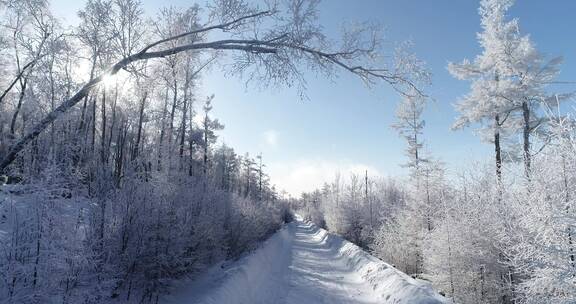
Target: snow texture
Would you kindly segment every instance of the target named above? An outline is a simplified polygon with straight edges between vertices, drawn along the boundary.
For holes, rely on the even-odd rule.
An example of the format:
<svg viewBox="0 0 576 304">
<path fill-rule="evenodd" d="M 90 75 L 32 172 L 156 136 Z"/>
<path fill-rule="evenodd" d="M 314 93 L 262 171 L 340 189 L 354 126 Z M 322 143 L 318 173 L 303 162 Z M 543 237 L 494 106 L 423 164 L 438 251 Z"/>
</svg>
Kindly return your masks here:
<svg viewBox="0 0 576 304">
<path fill-rule="evenodd" d="M 195 281 L 184 286 L 183 291 L 164 299 L 163 303 L 185 304 L 192 303 L 196 304 L 285 303 L 309 304 L 320 303 L 420 303 L 424 304 L 449 303 L 446 299 L 436 293 L 428 283 L 414 279 L 369 254 L 353 244 L 343 239 L 298 218 L 275 234 L 253 253 L 228 266 L 220 265 L 215 267 Z"/>
</svg>

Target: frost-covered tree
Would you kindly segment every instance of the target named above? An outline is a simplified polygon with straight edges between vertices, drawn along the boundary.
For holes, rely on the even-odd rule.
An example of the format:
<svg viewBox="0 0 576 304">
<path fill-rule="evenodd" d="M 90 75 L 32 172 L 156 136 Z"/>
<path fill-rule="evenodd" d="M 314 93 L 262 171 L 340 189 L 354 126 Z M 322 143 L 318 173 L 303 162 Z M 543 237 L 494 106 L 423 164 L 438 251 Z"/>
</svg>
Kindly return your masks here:
<svg viewBox="0 0 576 304">
<path fill-rule="evenodd" d="M 426 102 L 425 98 L 416 92 L 413 91 L 406 95 L 399 104 L 396 111 L 396 122 L 392 125 L 407 142 L 406 155 L 409 159 L 405 166 L 411 169 L 415 176 L 420 169 L 421 163 L 427 161 L 427 159 L 423 157 L 422 152 L 423 144 L 422 135 L 425 122 L 422 117 Z"/>
<path fill-rule="evenodd" d="M 0 169 L 4 169 L 14 161 L 20 151 L 49 125 L 89 95 L 96 85 L 108 77 L 117 73 L 135 62 L 157 58 L 169 57 L 180 53 L 194 51 L 203 52 L 214 50 L 237 54 L 231 72 L 237 75 L 245 75 L 265 86 L 299 84 L 303 85 L 302 72 L 303 67 L 307 66 L 332 75 L 337 67 L 357 76 L 368 84 L 374 84 L 379 80 L 391 85 L 399 91 L 405 91 L 409 88 L 416 88 L 415 82 L 429 75 L 423 71 L 422 63 L 402 53 L 396 62 L 374 62 L 383 56 L 374 56 L 379 53 L 380 41 L 377 29 L 370 27 L 358 27 L 345 31 L 340 45 L 331 44 L 322 32 L 317 22 L 317 1 L 288 0 L 279 2 L 270 2 L 265 9 L 260 9 L 242 0 L 226 1 L 215 0 L 213 4 L 208 6 L 210 21 L 196 29 L 179 32 L 172 36 L 154 40 L 135 53 L 119 59 L 101 74 L 87 82 L 81 89 L 38 122 L 30 131 L 13 144 L 0 163 Z M 221 32 L 227 38 L 219 39 L 208 39 L 214 32 Z M 103 14 L 95 14 L 97 19 Z M 203 41 L 197 38 L 208 38 Z"/>
<path fill-rule="evenodd" d="M 517 39 L 517 20 L 506 21 L 506 13 L 512 4 L 513 0 L 483 0 L 480 4 L 480 11 L 482 31 L 478 35 L 478 39 L 483 51 L 472 61 L 466 60 L 458 64 L 450 63 L 448 67 L 450 73 L 459 79 L 472 81 L 471 91 L 456 104 L 456 109 L 462 114 L 455 123 L 453 128 L 461 128 L 473 123 L 481 123 L 487 131 L 493 133 L 490 141 L 494 144 L 495 152 L 495 164 L 497 179 L 501 182 L 502 152 L 502 130 L 508 122 L 512 109 L 503 96 L 506 96 L 511 84 L 510 79 L 502 77 L 508 68 L 504 58 L 507 45 Z"/>
<path fill-rule="evenodd" d="M 389 221 L 384 222 L 375 236 L 374 242 L 371 246 L 378 256 L 395 265 L 404 272 L 415 275 L 421 275 L 425 273 L 424 264 L 425 241 L 440 223 L 442 206 L 445 202 L 446 189 L 443 164 L 435 160 L 422 163 L 417 176 L 412 178 L 412 182 L 406 189 L 406 194 L 403 204 L 395 206 L 394 212 L 390 217 Z"/>
<path fill-rule="evenodd" d="M 540 137 L 544 144 L 549 140 L 548 120 L 543 110 L 559 101 L 566 101 L 572 94 L 559 95 L 547 93 L 547 86 L 553 82 L 559 73 L 562 58 L 558 57 L 548 61 L 542 54 L 537 51 L 533 43 L 528 35 L 522 36 L 519 33 L 517 38 L 505 45 L 504 55 L 501 60 L 505 61 L 507 68 L 500 77 L 509 77 L 510 88 L 506 91 L 501 92 L 500 97 L 504 98 L 508 103 L 513 115 L 511 125 L 513 132 L 521 133 L 522 141 L 522 159 L 524 163 L 524 173 L 526 178 L 530 177 L 531 160 L 533 152 L 531 148 L 534 134 Z"/>
<path fill-rule="evenodd" d="M 555 113 L 547 112 L 552 138 L 548 149 L 535 157 L 531 175 L 531 191 L 518 191 L 517 198 L 509 201 L 516 218 L 512 226 L 520 233 L 505 236 L 509 246 L 509 263 L 518 269 L 518 275 L 523 278 L 518 285 L 518 299 L 524 303 L 540 303 L 545 302 L 570 303 L 576 300 L 576 291 L 574 287 L 574 278 L 576 274 L 574 235 L 576 214 L 574 208 L 574 184 L 576 180 L 574 168 L 576 151 L 573 120 L 559 111 Z"/>
<path fill-rule="evenodd" d="M 89 82 L 95 78 L 97 72 L 106 68 L 109 63 L 109 56 L 112 51 L 111 47 L 111 43 L 113 35 L 112 30 L 112 16 L 113 14 L 112 1 L 106 0 L 91 0 L 86 3 L 85 9 L 78 13 L 82 23 L 78 26 L 77 36 L 88 52 L 89 62 Z M 91 126 L 91 147 L 90 151 L 94 152 L 96 141 L 96 130 L 97 98 L 95 93 L 90 96 L 87 93 L 82 99 L 82 114 L 78 128 L 80 132 L 88 129 L 88 121 Z M 91 109 L 87 108 L 91 105 Z"/>
<path fill-rule="evenodd" d="M 466 303 L 508 303 L 512 300 L 510 274 L 508 265 L 503 262 L 503 243 L 499 233 L 504 229 L 504 220 L 509 210 L 503 207 L 502 200 L 495 199 L 496 195 L 500 190 L 498 186 L 493 180 L 493 174 L 490 168 L 474 163 L 473 169 L 462 172 L 457 183 L 452 183 L 443 187 L 434 215 L 435 226 L 423 243 L 423 247 L 425 276 L 432 281 L 439 289 L 443 291 L 457 302 Z M 506 192 L 502 192 L 505 201 L 508 196 Z"/>
<path fill-rule="evenodd" d="M 462 114 L 453 127 L 458 128 L 477 122 L 485 123 L 490 121 L 488 130 L 493 133 L 493 142 L 495 146 L 497 174 L 500 180 L 502 157 L 502 134 L 520 133 L 522 140 L 522 159 L 524 163 L 525 176 L 529 179 L 531 163 L 531 145 L 533 133 L 543 136 L 543 142 L 547 141 L 547 119 L 542 114 L 542 107 L 556 102 L 556 98 L 545 91 L 547 87 L 557 77 L 562 60 L 560 57 L 547 60 L 535 47 L 529 36 L 520 34 L 518 19 L 507 20 L 506 13 L 515 1 L 509 0 L 485 0 L 481 2 L 480 12 L 483 31 L 477 35 L 484 52 L 475 58 L 474 62 L 465 61 L 460 64 L 449 64 L 449 70 L 455 77 L 473 81 L 471 91 L 455 106 Z M 569 98 L 570 94 L 560 95 L 561 100 Z"/>
<path fill-rule="evenodd" d="M 224 259 L 235 258 L 254 247 L 290 218 L 284 204 L 265 177 L 264 164 L 260 164 L 258 175 L 239 166 L 244 160 L 230 148 L 221 151 L 213 148 L 218 139 L 215 117 L 210 113 L 206 126 L 193 120 L 201 105 L 194 105 L 202 69 L 215 60 L 211 51 L 204 57 L 193 51 L 180 52 L 173 69 L 165 60 L 138 60 L 123 63 L 121 69 L 109 73 L 103 72 L 108 64 L 139 53 L 151 39 L 169 39 L 186 32 L 184 37 L 170 39 L 175 44 L 162 50 L 200 43 L 200 35 L 187 33 L 199 29 L 198 8 L 183 12 L 167 26 L 175 31 L 162 37 L 160 24 L 144 22 L 141 2 L 131 0 L 89 1 L 81 11 L 79 24 L 64 29 L 51 15 L 47 1 L 0 1 L 0 69 L 4 77 L 0 77 L 0 154 L 6 157 L 8 147 L 26 131 L 34 137 L 13 160 L 0 180 L 0 302 L 15 303 L 104 303 L 112 301 L 155 303 L 171 282 L 184 276 L 194 276 Z M 253 16 L 199 32 L 218 30 L 241 30 Z M 205 175 L 200 169 L 206 153 L 210 155 Z M 84 86 L 81 79 L 92 79 L 80 95 L 73 93 Z M 75 97 L 76 105 L 59 103 Z M 50 132 L 33 130 L 35 123 Z M 246 181 L 251 185 L 249 195 L 245 195 Z"/>
<path fill-rule="evenodd" d="M 212 100 L 214 99 L 214 95 L 210 95 L 212 96 L 207 97 L 203 106 L 203 116 L 202 125 L 203 139 L 202 143 L 203 151 L 203 172 L 206 173 L 208 169 L 209 164 L 209 160 L 210 146 L 215 143 L 217 137 L 216 136 L 215 132 L 223 129 L 224 127 L 218 120 L 210 117 L 210 113 L 213 107 L 212 104 Z"/>
</svg>

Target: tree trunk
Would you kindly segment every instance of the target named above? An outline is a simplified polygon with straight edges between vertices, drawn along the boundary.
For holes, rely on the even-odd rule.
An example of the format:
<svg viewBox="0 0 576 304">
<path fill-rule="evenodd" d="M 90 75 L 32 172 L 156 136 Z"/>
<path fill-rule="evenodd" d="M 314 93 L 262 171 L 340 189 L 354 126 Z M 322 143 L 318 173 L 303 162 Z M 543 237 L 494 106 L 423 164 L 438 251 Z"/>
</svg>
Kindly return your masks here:
<svg viewBox="0 0 576 304">
<path fill-rule="evenodd" d="M 33 287 L 35 288 L 37 284 L 38 278 L 38 271 L 40 259 L 40 253 L 42 234 L 42 224 L 41 226 L 42 216 L 38 213 L 41 213 L 37 210 L 36 218 L 37 222 L 37 229 L 36 248 L 35 259 L 33 275 Z"/>
<path fill-rule="evenodd" d="M 124 150 L 128 126 L 127 125 L 124 121 L 119 127 L 118 131 L 117 148 L 115 162 L 115 171 L 116 187 L 120 187 L 123 169 L 124 155 Z"/>
<path fill-rule="evenodd" d="M 366 169 L 365 174 L 365 199 L 369 207 L 369 216 L 370 228 L 373 229 L 373 212 L 372 203 L 369 197 L 368 188 L 368 173 Z"/>
<path fill-rule="evenodd" d="M 193 139 L 194 133 L 192 128 L 193 124 L 193 108 L 191 105 L 188 110 L 189 110 L 189 114 L 188 116 L 190 129 L 191 131 L 189 137 L 189 143 L 188 141 L 189 147 L 189 154 L 188 175 L 193 177 L 194 173 L 194 163 L 195 165 L 194 158 L 194 141 Z"/>
<path fill-rule="evenodd" d="M 97 97 L 93 99 L 92 108 L 92 115 L 91 134 L 91 138 L 90 151 L 93 156 L 95 149 L 96 124 L 96 115 L 97 101 Z"/>
<path fill-rule="evenodd" d="M 83 99 L 83 103 L 82 107 L 80 123 L 78 128 L 80 132 L 84 129 L 85 125 L 86 109 L 87 109 L 88 99 L 88 94 L 86 94 L 86 95 Z M 94 79 L 94 75 L 96 63 L 96 58 L 94 55 L 92 59 L 89 82 L 90 82 Z"/>
<path fill-rule="evenodd" d="M 494 140 L 495 154 L 496 172 L 498 187 L 500 187 L 502 181 L 501 172 L 502 163 L 501 154 L 500 133 L 500 118 L 499 114 L 495 114 L 494 129 Z"/>
<path fill-rule="evenodd" d="M 136 142 L 133 151 L 131 159 L 133 161 L 138 157 L 139 153 L 142 135 L 143 122 L 144 118 L 144 112 L 148 93 L 149 92 L 145 91 L 142 99 L 141 100 L 139 110 L 139 117 L 137 135 Z"/>
<path fill-rule="evenodd" d="M 566 155 L 562 155 L 562 172 L 564 196 L 564 202 L 566 206 L 566 212 L 567 216 L 570 216 L 570 190 L 568 182 L 568 174 L 566 166 Z M 573 235 L 571 224 L 568 224 L 567 227 L 568 249 L 569 253 L 569 260 L 572 268 L 574 269 L 576 266 L 576 257 L 574 252 Z"/>
<path fill-rule="evenodd" d="M 187 123 L 187 111 L 188 103 L 187 99 L 188 99 L 186 87 L 185 87 L 183 104 L 181 128 L 179 148 L 179 154 L 181 166 L 183 161 L 185 143 L 185 139 Z"/>
<path fill-rule="evenodd" d="M 178 97 L 178 91 L 177 76 L 175 70 L 173 70 L 173 101 L 171 107 L 169 122 L 168 143 L 168 163 L 169 161 L 168 168 L 170 169 L 172 162 L 173 143 L 174 131 L 174 125 L 175 113 L 177 105 Z M 175 69 L 175 67 L 172 68 Z"/>
<path fill-rule="evenodd" d="M 55 58 L 56 57 L 52 56 L 49 65 L 49 71 L 50 93 L 50 111 L 53 111 L 55 106 L 55 85 L 53 72 L 54 66 L 54 62 Z M 52 162 L 55 158 L 55 129 L 54 122 L 52 122 L 50 128 L 51 129 L 50 136 L 50 156 Z"/>
<path fill-rule="evenodd" d="M 11 90 L 18 82 L 22 83 L 21 79 L 24 78 L 24 74 L 26 70 L 27 69 L 32 67 L 35 63 L 37 59 L 35 59 L 27 64 L 21 69 L 16 77 L 4 91 L 0 96 L 0 104 L 1 104 L 3 100 Z"/>
<path fill-rule="evenodd" d="M 116 85 L 115 92 L 115 96 L 113 101 L 111 111 L 112 109 L 112 115 L 111 120 L 110 131 L 108 136 L 108 140 L 106 154 L 106 158 L 108 159 L 110 154 L 110 150 L 112 142 L 113 135 L 116 122 L 116 108 L 117 106 L 118 90 Z"/>
<path fill-rule="evenodd" d="M 246 172 L 246 192 L 245 197 L 249 197 L 250 193 L 250 181 L 251 165 L 250 160 L 248 157 L 246 160 L 247 165 Z"/>
<path fill-rule="evenodd" d="M 104 260 L 104 249 L 105 225 L 105 219 L 106 203 L 106 199 L 104 198 L 100 198 L 100 233 L 99 237 L 100 255 L 101 260 L 102 264 Z"/>
<path fill-rule="evenodd" d="M 413 129 L 414 134 L 413 135 L 414 141 L 415 167 L 417 173 L 419 170 L 419 166 L 420 158 L 419 160 L 418 140 L 418 129 L 415 127 Z M 416 111 L 412 111 L 413 116 L 412 117 L 412 122 L 413 126 L 419 126 L 418 121 L 418 116 L 416 115 Z"/>
<path fill-rule="evenodd" d="M 209 130 L 208 121 L 208 115 L 206 114 L 204 121 L 204 143 L 203 168 L 203 172 L 205 176 L 207 172 L 208 160 L 208 144 L 209 146 L 208 139 L 208 134 Z"/>
<path fill-rule="evenodd" d="M 26 77 L 24 80 L 20 82 L 21 88 L 18 101 L 17 106 L 13 114 L 10 126 L 10 134 L 13 139 L 15 135 L 15 127 L 19 112 L 20 112 L 25 94 L 27 83 L 28 78 Z"/>
<path fill-rule="evenodd" d="M 87 104 L 88 95 L 86 95 L 83 100 L 80 122 L 78 128 L 79 132 L 81 133 L 84 128 L 85 123 L 85 119 Z"/>
<path fill-rule="evenodd" d="M 106 126 L 107 122 L 106 111 L 106 88 L 103 88 L 102 94 L 101 117 L 102 122 L 101 131 L 101 158 L 102 164 L 103 164 L 107 163 L 106 150 Z"/>
<path fill-rule="evenodd" d="M 164 104 L 162 113 L 161 126 L 159 141 L 158 150 L 157 170 L 161 172 L 162 166 L 162 162 L 164 143 L 165 132 L 166 124 L 166 119 L 169 95 L 168 94 L 168 87 L 166 88 Z"/>
<path fill-rule="evenodd" d="M 427 231 L 430 232 L 432 231 L 432 227 L 431 214 L 432 207 L 430 193 L 430 186 L 429 182 L 430 176 L 430 171 L 426 169 L 426 206 L 426 219 Z"/>
<path fill-rule="evenodd" d="M 530 134 L 531 130 L 530 123 L 530 110 L 527 101 L 522 102 L 523 122 L 523 142 L 524 162 L 525 176 L 528 181 L 530 178 L 531 163 L 530 146 Z"/>
</svg>

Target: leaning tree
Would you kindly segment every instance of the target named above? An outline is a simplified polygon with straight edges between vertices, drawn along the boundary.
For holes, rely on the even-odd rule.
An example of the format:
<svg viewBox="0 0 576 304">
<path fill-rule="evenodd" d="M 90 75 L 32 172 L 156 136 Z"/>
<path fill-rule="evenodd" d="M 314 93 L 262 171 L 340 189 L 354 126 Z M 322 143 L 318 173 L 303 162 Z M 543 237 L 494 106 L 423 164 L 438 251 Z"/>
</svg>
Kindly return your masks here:
<svg viewBox="0 0 576 304">
<path fill-rule="evenodd" d="M 383 54 L 379 26 L 366 24 L 352 26 L 343 30 L 342 37 L 337 41 L 331 41 L 323 32 L 318 22 L 318 10 L 319 0 L 294 0 L 266 1 L 260 6 L 250 4 L 244 0 L 215 0 L 206 6 L 207 20 L 195 29 L 181 32 L 169 37 L 162 37 L 150 43 L 137 52 L 123 54 L 123 57 L 99 75 L 93 77 L 74 94 L 49 113 L 19 139 L 12 144 L 0 162 L 0 171 L 4 171 L 16 158 L 21 151 L 53 122 L 76 105 L 104 80 L 122 70 L 129 70 L 136 62 L 158 58 L 165 58 L 184 52 L 217 52 L 221 55 L 232 54 L 231 64 L 227 65 L 227 72 L 245 77 L 249 80 L 265 86 L 295 86 L 304 89 L 303 71 L 309 69 L 329 77 L 335 75 L 339 68 L 357 76 L 369 86 L 381 82 L 387 83 L 396 91 L 403 93 L 413 89 L 419 93 L 416 84 L 429 76 L 422 63 L 408 52 L 392 50 L 391 54 Z"/>
</svg>

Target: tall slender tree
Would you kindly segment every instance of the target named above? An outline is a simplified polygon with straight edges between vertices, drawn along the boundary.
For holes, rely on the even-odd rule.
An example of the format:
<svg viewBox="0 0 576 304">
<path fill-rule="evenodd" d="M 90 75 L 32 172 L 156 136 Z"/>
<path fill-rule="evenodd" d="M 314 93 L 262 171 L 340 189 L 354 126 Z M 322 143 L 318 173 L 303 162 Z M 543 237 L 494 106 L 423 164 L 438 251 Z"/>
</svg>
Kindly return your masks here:
<svg viewBox="0 0 576 304">
<path fill-rule="evenodd" d="M 425 123 L 422 116 L 426 103 L 426 99 L 415 91 L 411 91 L 408 95 L 404 97 L 398 106 L 396 112 L 396 122 L 392 125 L 407 142 L 407 146 L 405 153 L 408 158 L 408 162 L 404 165 L 411 169 L 413 176 L 417 175 L 422 163 L 429 161 L 423 156 L 422 150 L 423 146 L 422 134 Z"/>
<path fill-rule="evenodd" d="M 209 160 L 210 146 L 216 142 L 217 137 L 215 132 L 223 129 L 224 127 L 218 120 L 210 117 L 210 113 L 213 108 L 212 103 L 213 98 L 214 100 L 214 95 L 210 95 L 212 96 L 207 97 L 204 105 L 203 106 L 203 119 L 202 124 L 203 136 L 203 140 L 202 144 L 203 148 L 203 171 L 205 175 L 209 167 Z"/>
<path fill-rule="evenodd" d="M 466 60 L 458 64 L 450 63 L 448 69 L 453 76 L 459 79 L 472 81 L 471 91 L 456 104 L 456 108 L 461 114 L 454 125 L 454 128 L 461 128 L 473 123 L 482 123 L 484 128 L 492 133 L 491 141 L 494 145 L 496 175 L 499 182 L 501 181 L 502 153 L 502 129 L 507 126 L 508 120 L 513 109 L 503 97 L 507 95 L 511 87 L 510 79 L 502 77 L 508 69 L 506 62 L 502 60 L 506 44 L 517 38 L 517 20 L 507 21 L 506 14 L 513 2 L 512 0 L 482 0 L 479 11 L 481 18 L 482 31 L 478 35 L 478 39 L 483 50 L 473 61 Z"/>
</svg>

